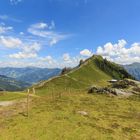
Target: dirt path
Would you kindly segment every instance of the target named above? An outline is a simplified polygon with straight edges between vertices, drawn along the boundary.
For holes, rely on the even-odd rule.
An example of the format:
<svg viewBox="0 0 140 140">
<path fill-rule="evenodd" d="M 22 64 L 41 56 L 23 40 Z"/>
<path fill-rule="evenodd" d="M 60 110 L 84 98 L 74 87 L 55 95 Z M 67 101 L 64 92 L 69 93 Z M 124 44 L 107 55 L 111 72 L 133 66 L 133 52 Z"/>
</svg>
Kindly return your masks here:
<svg viewBox="0 0 140 140">
<path fill-rule="evenodd" d="M 3 106 L 4 107 L 13 105 L 15 102 L 16 101 L 0 101 L 0 107 Z"/>
<path fill-rule="evenodd" d="M 0 107 L 5 107 L 14 105 L 18 103 L 22 103 L 27 101 L 27 98 L 23 98 L 23 99 L 18 100 L 20 99 L 16 100 L 8 101 L 0 101 Z M 30 94 L 30 98 L 31 97 L 39 98 L 39 96 L 32 94 Z"/>
</svg>

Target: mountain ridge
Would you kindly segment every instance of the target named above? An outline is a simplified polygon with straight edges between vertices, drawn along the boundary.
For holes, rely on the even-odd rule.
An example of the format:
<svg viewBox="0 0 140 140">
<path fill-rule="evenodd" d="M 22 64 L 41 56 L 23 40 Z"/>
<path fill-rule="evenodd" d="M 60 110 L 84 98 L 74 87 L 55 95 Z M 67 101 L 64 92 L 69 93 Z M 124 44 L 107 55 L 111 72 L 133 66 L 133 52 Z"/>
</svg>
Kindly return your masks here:
<svg viewBox="0 0 140 140">
<path fill-rule="evenodd" d="M 128 65 L 123 65 L 123 66 L 127 71 L 129 73 L 135 77 L 135 79 L 140 81 L 140 63 L 136 62 Z"/>
<path fill-rule="evenodd" d="M 31 85 L 38 82 L 42 80 L 46 80 L 54 76 L 56 76 L 60 74 L 61 70 L 62 69 L 56 68 L 51 68 L 53 69 L 47 68 L 31 67 L 16 68 L 12 67 L 3 67 L 5 68 L 0 68 L 0 75 L 5 75 L 5 76 L 13 78 L 19 81 L 22 81 L 30 84 Z"/>
<path fill-rule="evenodd" d="M 0 90 L 3 91 L 19 91 L 23 90 L 28 87 L 31 85 L 29 84 L 21 81 L 17 81 L 16 79 L 2 75 L 0 75 Z"/>
<path fill-rule="evenodd" d="M 46 88 L 54 88 L 57 90 L 63 90 L 64 88 L 71 89 L 86 89 L 93 85 L 98 85 L 104 86 L 108 84 L 109 84 L 108 81 L 114 78 L 114 79 L 118 79 L 118 80 L 126 78 L 134 79 L 125 69 L 117 64 L 108 61 L 101 56 L 97 55 L 93 55 L 93 56 L 84 61 L 79 67 L 76 67 L 70 71 L 69 72 L 57 77 L 50 79 L 46 81 L 40 82 L 39 84 L 35 85 L 35 88 L 39 90 L 49 90 Z"/>
</svg>

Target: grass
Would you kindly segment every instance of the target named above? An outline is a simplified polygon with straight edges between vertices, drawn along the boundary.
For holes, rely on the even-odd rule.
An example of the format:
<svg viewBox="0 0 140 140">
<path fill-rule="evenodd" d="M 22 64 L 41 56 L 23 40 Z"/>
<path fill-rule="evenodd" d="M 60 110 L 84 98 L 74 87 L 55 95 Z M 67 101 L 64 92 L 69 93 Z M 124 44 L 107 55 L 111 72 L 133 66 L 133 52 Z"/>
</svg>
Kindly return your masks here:
<svg viewBox="0 0 140 140">
<path fill-rule="evenodd" d="M 119 80 L 122 77 L 126 77 L 128 76 L 126 71 L 124 70 L 116 64 L 106 61 L 100 56 L 93 56 L 85 61 L 81 66 L 74 69 L 68 73 L 64 75 L 53 79 L 48 82 L 46 82 L 41 86 L 36 85 L 36 89 L 38 89 L 38 92 L 42 92 L 44 95 L 44 91 L 52 89 L 51 90 L 55 89 L 59 91 L 60 90 L 64 90 L 65 87 L 71 89 L 86 89 L 93 85 L 101 86 L 105 86 L 108 85 L 108 82 L 106 81 L 110 80 L 115 77 L 118 77 Z M 105 63 L 105 62 L 109 64 L 107 66 Z"/>
<path fill-rule="evenodd" d="M 23 93 L 19 92 L 3 92 L 5 93 L 0 93 L 0 101 L 8 101 L 20 99 L 24 98 L 27 96 Z"/>
<path fill-rule="evenodd" d="M 53 79 L 48 82 L 46 82 L 42 85 L 41 86 L 37 85 L 36 88 L 37 92 L 43 95 L 46 91 L 48 93 L 50 91 L 55 90 L 55 92 L 64 91 L 65 88 L 72 90 L 88 90 L 86 89 L 93 85 L 104 86 L 105 86 L 109 83 L 107 81 L 113 78 L 106 73 L 97 67 L 97 66 L 94 61 L 94 59 L 89 60 L 79 68 L 73 70 L 69 73 Z"/>
<path fill-rule="evenodd" d="M 32 108 L 30 108 L 30 112 L 29 119 L 20 113 L 15 116 L 11 117 L 4 118 L 0 118 L 0 130 L 1 134 L 0 136 L 0 140 L 34 140 L 78 140 L 125 140 L 139 140 L 140 138 L 140 98 L 126 98 L 110 97 L 106 95 L 98 95 L 96 94 L 92 95 L 85 93 L 73 92 L 69 95 L 65 92 L 61 98 L 56 98 L 53 100 L 47 96 L 39 99 L 34 99 L 31 104 Z M 83 116 L 77 113 L 77 111 L 86 111 L 88 114 L 88 116 Z"/>
<path fill-rule="evenodd" d="M 17 104 L 11 107 L 6 107 L 0 111 L 0 140 L 140 140 L 140 96 L 135 96 L 127 98 L 112 97 L 102 94 L 96 94 L 92 95 L 87 93 L 87 88 L 93 85 L 105 86 L 109 83 L 106 82 L 114 77 L 106 73 L 97 66 L 93 59 L 93 58 L 85 62 L 80 68 L 60 77 L 52 79 L 48 82 L 41 83 L 35 86 L 37 96 L 32 96 L 29 104 L 30 106 L 29 117 L 26 116 L 27 109 L 26 108 L 26 103 L 22 104 Z M 0 98 L 0 100 L 8 100 L 17 98 L 21 97 L 21 94 L 12 94 L 8 93 L 5 97 Z M 87 117 L 77 113 L 79 111 L 85 111 L 88 113 Z M 10 115 L 11 110 L 15 112 L 14 115 Z"/>
</svg>

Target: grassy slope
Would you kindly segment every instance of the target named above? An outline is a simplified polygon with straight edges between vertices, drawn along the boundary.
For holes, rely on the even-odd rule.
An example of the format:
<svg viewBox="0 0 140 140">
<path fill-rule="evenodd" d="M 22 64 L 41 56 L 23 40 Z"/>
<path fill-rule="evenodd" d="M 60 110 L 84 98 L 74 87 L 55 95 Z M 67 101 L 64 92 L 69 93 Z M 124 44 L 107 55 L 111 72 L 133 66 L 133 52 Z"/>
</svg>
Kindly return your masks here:
<svg viewBox="0 0 140 140">
<path fill-rule="evenodd" d="M 8 91 L 20 91 L 25 89 L 25 88 L 30 86 L 30 84 L 20 81 L 18 81 L 13 78 L 8 77 L 4 76 L 1 76 L 0 74 L 0 89 Z"/>
<path fill-rule="evenodd" d="M 19 111 L 18 106 L 13 107 L 17 114 L 16 116 L 4 118 L 0 115 L 0 140 L 25 140 L 29 139 L 34 140 L 81 140 L 121 140 L 140 139 L 140 98 L 127 98 L 123 99 L 115 97 L 109 97 L 106 95 L 90 95 L 84 90 L 93 84 L 98 85 L 106 85 L 108 80 L 114 78 L 103 71 L 98 67 L 93 59 L 90 59 L 78 69 L 74 70 L 67 74 L 57 78 L 52 79 L 48 82 L 43 82 L 36 86 L 36 94 L 40 97 L 33 100 L 30 104 L 30 113 L 29 118 L 22 114 L 26 114 L 26 109 L 21 107 Z M 80 110 L 80 111 L 87 111 L 89 115 L 86 117 L 76 113 Z M 58 99 L 59 93 L 62 93 L 62 97 Z"/>
<path fill-rule="evenodd" d="M 6 92 L 4 93 L 0 93 L 0 101 L 9 101 L 14 100 L 21 99 L 26 97 L 26 94 L 21 92 Z"/>
<path fill-rule="evenodd" d="M 81 81 L 87 84 L 88 85 L 93 85 L 91 84 L 98 85 L 102 85 L 102 86 L 107 84 L 107 80 L 111 79 L 112 77 L 108 75 L 100 69 L 97 66 L 95 62 L 95 60 L 96 59 L 92 58 L 90 59 L 77 70 L 74 71 L 69 74 L 68 75 L 73 78 L 78 79 L 76 80 Z"/>
<path fill-rule="evenodd" d="M 53 90 L 51 89 L 53 89 L 58 92 L 65 89 L 65 88 L 68 89 L 74 90 L 83 89 L 83 90 L 88 88 L 93 85 L 102 85 L 102 86 L 106 85 L 108 80 L 112 79 L 112 76 L 111 76 L 104 72 L 99 68 L 97 66 L 95 63 L 94 58 L 92 58 L 88 60 L 82 65 L 78 68 L 73 70 L 69 73 L 59 77 L 53 79 L 48 82 L 43 82 L 45 83 L 41 86 L 39 88 L 37 84 L 36 88 L 38 91 L 38 93 L 44 93 L 46 90 L 46 93 Z"/>
<path fill-rule="evenodd" d="M 67 92 L 63 94 L 66 95 L 54 100 L 45 98 L 41 99 L 36 99 L 31 103 L 32 107 L 29 118 L 27 118 L 23 115 L 19 114 L 17 116 L 9 117 L 5 119 L 0 117 L 0 130 L 1 134 L 0 136 L 0 140 L 29 140 L 27 139 L 34 140 L 93 140 L 128 140 L 132 139 L 139 140 L 140 138 L 140 121 L 139 123 L 140 117 L 140 99 L 128 98 L 123 99 L 115 97 L 109 97 L 106 95 L 91 95 L 81 92 L 83 93 L 73 93 L 66 97 Z M 80 110 L 85 111 L 90 115 L 84 117 L 76 112 Z M 25 111 L 24 109 L 20 108 L 20 112 Z"/>
<path fill-rule="evenodd" d="M 107 62 L 109 61 L 105 62 L 108 64 L 103 64 L 105 63 L 103 58 L 100 56 L 94 56 L 84 62 L 81 66 L 62 76 L 58 77 L 46 82 L 45 81 L 41 83 L 36 86 L 37 92 L 43 94 L 50 92 L 53 90 L 56 92 L 60 92 L 64 90 L 66 88 L 67 90 L 71 89 L 72 90 L 79 90 L 77 89 L 84 90 L 88 90 L 86 89 L 92 86 L 92 85 L 103 86 L 107 85 L 108 83 L 107 81 L 113 78 L 118 79 L 120 79 L 126 77 L 131 77 L 125 70 L 116 64 L 115 63 Z"/>
</svg>

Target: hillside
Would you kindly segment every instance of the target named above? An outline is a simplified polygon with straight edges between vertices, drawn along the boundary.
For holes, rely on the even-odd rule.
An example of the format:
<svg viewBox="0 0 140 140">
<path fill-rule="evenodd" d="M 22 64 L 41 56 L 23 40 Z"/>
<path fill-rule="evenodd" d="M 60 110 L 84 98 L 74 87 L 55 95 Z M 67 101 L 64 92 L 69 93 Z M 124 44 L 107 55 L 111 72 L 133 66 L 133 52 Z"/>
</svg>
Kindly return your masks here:
<svg viewBox="0 0 140 140">
<path fill-rule="evenodd" d="M 64 88 L 69 89 L 84 89 L 88 88 L 93 85 L 97 85 L 104 86 L 108 84 L 108 80 L 113 79 L 119 79 L 128 78 L 133 79 L 133 77 L 124 70 L 124 68 L 114 63 L 108 61 L 100 56 L 96 55 L 95 55 L 88 59 L 81 65 L 80 66 L 73 69 L 69 72 L 63 75 L 53 78 L 48 81 L 44 81 L 36 85 L 36 89 L 40 90 L 39 91 L 39 92 L 43 92 L 45 89 L 46 91 L 50 89 L 50 88 L 54 88 L 56 87 L 58 92 L 58 89 L 63 90 Z"/>
<path fill-rule="evenodd" d="M 1 126 L 0 129 L 1 131 L 0 140 L 10 139 L 11 140 L 29 139 L 46 140 L 52 140 L 56 139 L 61 140 L 83 140 L 81 139 L 90 140 L 127 140 L 134 139 L 139 140 L 140 136 L 140 127 L 139 123 L 140 117 L 140 98 L 139 94 L 137 95 L 129 96 L 126 98 L 120 98 L 114 95 L 106 94 L 96 94 L 98 93 L 88 94 L 86 89 L 93 85 L 98 85 L 102 86 L 109 85 L 107 81 L 113 78 L 115 79 L 132 78 L 123 68 L 102 58 L 101 56 L 94 56 L 84 61 L 80 66 L 73 69 L 69 72 L 65 74 L 40 83 L 36 85 L 36 94 L 30 94 L 29 99 L 29 104 L 26 99 L 27 93 L 7 93 L 1 96 L 1 103 L 5 103 L 6 99 L 13 105 L 4 107 L 6 106 L 1 107 L 0 112 L 0 122 Z M 118 84 L 122 85 L 122 81 Z M 133 84 L 132 80 L 129 81 Z"/>
<path fill-rule="evenodd" d="M 24 82 L 18 81 L 13 78 L 8 77 L 1 75 L 0 76 L 0 90 L 13 91 L 17 91 L 22 90 L 29 86 L 29 84 Z"/>
<path fill-rule="evenodd" d="M 42 80 L 46 80 L 54 76 L 56 76 L 60 74 L 61 70 L 56 68 L 54 69 L 43 68 L 33 67 L 17 68 L 10 67 L 6 67 L 4 68 L 0 68 L 0 75 L 4 75 L 15 79 L 19 81 L 22 81 L 30 84 L 31 85 L 38 82 Z"/>
<path fill-rule="evenodd" d="M 30 102 L 30 114 L 28 118 L 26 115 L 26 105 L 24 108 L 24 104 L 14 105 L 12 108 L 8 107 L 4 107 L 4 112 L 0 109 L 0 125 L 1 123 L 0 129 L 1 131 L 0 140 L 76 140 L 122 140 L 140 140 L 140 113 L 139 115 L 140 109 L 140 98 L 118 98 L 110 97 L 104 94 L 94 94 L 94 96 L 90 94 L 86 94 L 85 92 L 76 93 L 78 92 L 72 92 L 68 97 L 65 92 L 61 98 L 56 97 L 55 99 L 44 97 L 39 99 L 35 98 L 33 102 Z M 80 111 L 87 112 L 87 115 L 83 115 L 79 113 Z M 14 116 L 10 116 L 13 110 L 14 110 Z"/>
<path fill-rule="evenodd" d="M 140 63 L 135 63 L 128 65 L 124 65 L 124 68 L 132 75 L 138 80 L 140 81 Z"/>
</svg>

